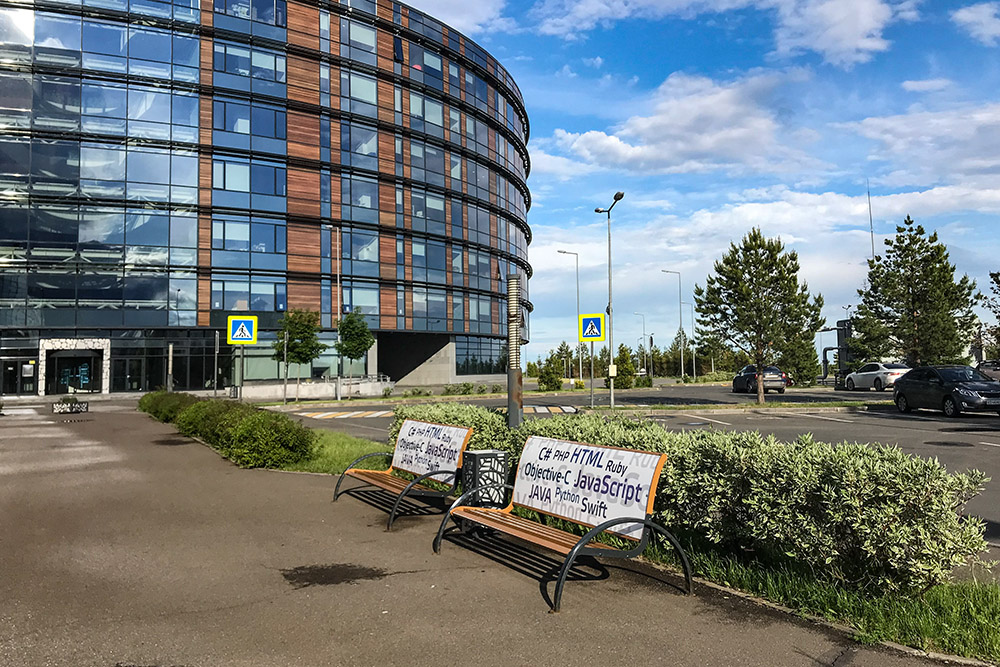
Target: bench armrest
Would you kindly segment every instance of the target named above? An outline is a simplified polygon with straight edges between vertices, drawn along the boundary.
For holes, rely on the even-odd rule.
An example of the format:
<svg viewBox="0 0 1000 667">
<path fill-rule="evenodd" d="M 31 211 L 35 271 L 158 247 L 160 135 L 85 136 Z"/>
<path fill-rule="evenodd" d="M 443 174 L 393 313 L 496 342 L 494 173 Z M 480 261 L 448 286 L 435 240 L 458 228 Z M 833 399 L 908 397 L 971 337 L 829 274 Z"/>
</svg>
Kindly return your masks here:
<svg viewBox="0 0 1000 667">
<path fill-rule="evenodd" d="M 335 489 L 333 499 L 335 502 L 340 494 L 340 488 L 348 472 L 358 463 L 368 458 L 392 456 L 394 452 L 378 452 L 364 455 L 356 459 L 349 464 L 338 480 Z"/>
</svg>

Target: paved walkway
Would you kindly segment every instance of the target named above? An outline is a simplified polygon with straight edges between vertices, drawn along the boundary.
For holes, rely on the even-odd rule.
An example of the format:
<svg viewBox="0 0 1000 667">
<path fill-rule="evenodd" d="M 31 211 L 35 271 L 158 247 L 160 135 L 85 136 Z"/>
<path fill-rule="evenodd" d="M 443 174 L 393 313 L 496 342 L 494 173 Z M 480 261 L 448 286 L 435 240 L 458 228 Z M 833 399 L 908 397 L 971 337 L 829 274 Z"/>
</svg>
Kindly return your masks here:
<svg viewBox="0 0 1000 667">
<path fill-rule="evenodd" d="M 316 419 L 374 418 L 385 417 L 393 415 L 393 408 L 388 410 L 322 411 L 313 411 L 309 412 L 303 411 L 295 412 L 296 415 Z M 522 411 L 526 414 L 574 414 L 578 412 L 578 408 L 571 406 L 524 406 Z"/>
<path fill-rule="evenodd" d="M 935 664 L 923 658 L 856 644 L 843 635 L 696 584 L 695 597 L 681 596 L 672 577 L 659 582 L 655 572 L 633 564 L 580 569 L 582 579 L 568 583 L 561 614 L 547 614 L 554 560 L 514 547 L 494 556 L 474 545 L 446 543 L 439 557 L 430 550 L 437 516 L 402 517 L 393 533 L 385 533 L 379 494 L 354 494 L 331 504 L 333 480 L 326 476 L 239 469 L 165 425 L 118 406 L 92 405 L 97 412 L 62 418 L 21 406 L 0 420 L 0 665 L 138 666 L 439 665 L 447 661 L 488 665 L 574 665 L 609 661 L 641 665 L 853 666 L 906 667 Z"/>
</svg>

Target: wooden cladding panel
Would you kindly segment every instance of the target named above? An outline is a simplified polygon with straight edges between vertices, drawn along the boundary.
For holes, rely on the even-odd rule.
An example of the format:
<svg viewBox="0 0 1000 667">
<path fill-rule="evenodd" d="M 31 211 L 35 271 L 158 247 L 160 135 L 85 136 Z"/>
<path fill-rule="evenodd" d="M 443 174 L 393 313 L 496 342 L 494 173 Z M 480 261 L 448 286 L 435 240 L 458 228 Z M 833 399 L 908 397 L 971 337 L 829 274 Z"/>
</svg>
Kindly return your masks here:
<svg viewBox="0 0 1000 667">
<path fill-rule="evenodd" d="M 288 55 L 287 60 L 287 95 L 289 99 L 312 104 L 319 104 L 319 63 L 294 55 Z"/>
<path fill-rule="evenodd" d="M 321 265 L 320 260 L 320 228 L 316 225 L 293 222 L 289 222 L 287 228 L 287 268 L 289 272 L 297 271 L 298 272 L 319 273 Z"/>
<path fill-rule="evenodd" d="M 336 208 L 342 205 L 341 178 L 337 175 L 333 175 L 331 178 L 331 203 L 335 213 L 334 218 L 335 217 L 339 217 L 336 213 L 340 209 Z"/>
<path fill-rule="evenodd" d="M 392 3 L 391 0 L 377 0 L 377 5 L 376 10 L 377 16 L 388 21 L 392 21 L 393 17 Z"/>
<path fill-rule="evenodd" d="M 378 120 L 385 123 L 391 124 L 395 123 L 394 88 L 391 82 L 380 80 L 377 83 Z"/>
<path fill-rule="evenodd" d="M 202 37 L 200 44 L 200 74 L 201 84 L 205 86 L 212 86 L 213 59 L 214 57 L 213 44 L 213 40 L 207 37 Z"/>
<path fill-rule="evenodd" d="M 201 0 L 200 7 L 200 22 L 202 26 L 208 27 L 212 27 L 213 25 L 214 0 Z"/>
<path fill-rule="evenodd" d="M 287 176 L 287 193 L 288 213 L 292 215 L 307 216 L 318 218 L 321 212 L 320 203 L 320 173 L 313 171 L 294 168 L 289 168 Z M 291 241 L 289 237 L 289 252 L 291 252 Z"/>
<path fill-rule="evenodd" d="M 341 123 L 335 120 L 330 122 L 330 147 L 334 162 L 340 161 L 341 141 Z M 328 122 L 325 118 L 322 122 Z"/>
<path fill-rule="evenodd" d="M 412 240 L 407 237 L 404 241 L 404 279 L 407 281 L 413 281 L 412 260 Z M 412 312 L 412 298 L 408 291 L 407 295 L 410 300 L 407 307 L 407 312 Z"/>
<path fill-rule="evenodd" d="M 380 326 L 384 329 L 395 329 L 396 292 L 394 287 L 384 285 L 380 287 Z"/>
<path fill-rule="evenodd" d="M 293 279 L 289 279 L 287 285 L 287 293 L 288 307 L 316 311 L 320 310 L 321 304 L 321 287 L 318 280 Z"/>
<path fill-rule="evenodd" d="M 388 182 L 380 181 L 379 186 L 379 208 L 381 212 L 391 212 L 395 211 L 395 188 L 392 182 Z"/>
<path fill-rule="evenodd" d="M 320 156 L 319 138 L 320 132 L 320 118 L 316 115 L 289 110 L 287 126 L 287 152 L 290 157 L 297 157 L 318 160 Z M 315 196 L 318 196 L 318 188 Z"/>
<path fill-rule="evenodd" d="M 376 49 L 378 69 L 389 71 L 393 70 L 394 54 L 393 44 L 394 36 L 387 32 L 380 31 L 377 36 Z"/>
<path fill-rule="evenodd" d="M 319 50 L 319 12 L 318 8 L 290 1 L 287 13 L 287 38 L 289 43 L 301 46 L 315 50 Z"/>
<path fill-rule="evenodd" d="M 213 119 L 213 97 L 206 95 L 201 95 L 199 103 L 199 143 L 205 146 L 212 146 Z"/>
<path fill-rule="evenodd" d="M 491 306 L 492 326 L 492 333 L 496 334 L 500 334 L 500 303 L 496 300 L 492 300 Z"/>
<path fill-rule="evenodd" d="M 396 263 L 395 239 L 395 235 L 391 234 L 381 234 L 379 240 L 380 279 L 391 280 L 395 278 L 396 274 L 395 261 Z"/>
<path fill-rule="evenodd" d="M 378 140 L 379 172 L 391 176 L 395 174 L 395 163 L 394 159 L 395 151 L 395 138 L 393 134 L 384 131 L 380 131 Z"/>
<path fill-rule="evenodd" d="M 204 207 L 211 207 L 212 191 L 212 159 L 210 155 L 201 154 L 199 158 L 199 204 Z"/>
</svg>

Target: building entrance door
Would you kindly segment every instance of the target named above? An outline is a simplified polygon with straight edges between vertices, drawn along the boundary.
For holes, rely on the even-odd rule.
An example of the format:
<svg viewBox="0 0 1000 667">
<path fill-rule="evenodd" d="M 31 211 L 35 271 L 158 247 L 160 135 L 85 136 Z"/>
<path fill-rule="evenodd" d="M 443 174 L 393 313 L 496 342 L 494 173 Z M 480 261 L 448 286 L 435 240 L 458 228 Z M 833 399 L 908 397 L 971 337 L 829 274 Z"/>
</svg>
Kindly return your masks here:
<svg viewBox="0 0 1000 667">
<path fill-rule="evenodd" d="M 36 360 L 27 358 L 0 359 L 0 395 L 31 395 L 37 393 L 37 365 Z"/>
<path fill-rule="evenodd" d="M 101 391 L 101 355 L 93 351 L 66 350 L 54 353 L 50 353 L 46 361 L 47 394 L 61 394 L 81 392 L 90 393 Z"/>
</svg>

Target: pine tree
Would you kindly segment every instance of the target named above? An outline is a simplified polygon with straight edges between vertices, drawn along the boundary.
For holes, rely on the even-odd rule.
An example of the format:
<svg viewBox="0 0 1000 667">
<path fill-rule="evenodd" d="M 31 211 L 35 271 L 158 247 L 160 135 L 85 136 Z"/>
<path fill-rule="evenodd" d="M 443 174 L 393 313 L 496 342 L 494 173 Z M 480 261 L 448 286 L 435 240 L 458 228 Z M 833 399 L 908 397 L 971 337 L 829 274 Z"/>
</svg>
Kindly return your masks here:
<svg viewBox="0 0 1000 667">
<path fill-rule="evenodd" d="M 615 360 L 617 374 L 615 380 L 615 387 L 621 389 L 628 389 L 632 387 L 635 378 L 636 370 L 632 360 L 632 350 L 626 345 L 620 343 Z M 605 387 L 610 387 L 610 380 L 608 376 L 605 377 Z"/>
<path fill-rule="evenodd" d="M 885 239 L 886 253 L 870 261 L 866 288 L 858 290 L 861 302 L 852 321 L 854 332 L 852 350 L 857 358 L 874 360 L 887 358 L 902 359 L 911 366 L 945 363 L 966 363 L 965 349 L 973 335 L 973 307 L 981 297 L 976 291 L 975 282 L 964 276 L 956 282 L 954 265 L 950 263 L 948 252 L 935 233 L 928 234 L 908 216 L 901 226 L 897 226 L 895 238 Z"/>
<path fill-rule="evenodd" d="M 704 288 L 696 285 L 694 291 L 698 320 L 697 334 L 725 341 L 746 353 L 758 368 L 774 363 L 781 351 L 797 339 L 812 340 L 824 321 L 820 314 L 824 302 L 821 295 L 810 298 L 807 284 L 798 281 L 799 264 L 796 252 L 786 252 L 780 240 L 765 238 L 759 229 L 755 228 L 741 240 L 739 247 L 731 243 L 729 251 L 714 265 L 714 274 L 708 277 Z M 757 382 L 758 403 L 765 403 L 763 382 Z"/>
</svg>

